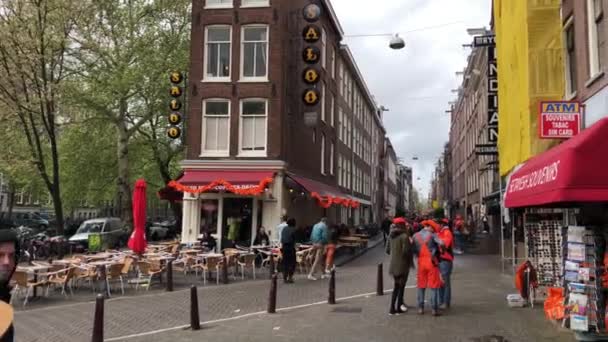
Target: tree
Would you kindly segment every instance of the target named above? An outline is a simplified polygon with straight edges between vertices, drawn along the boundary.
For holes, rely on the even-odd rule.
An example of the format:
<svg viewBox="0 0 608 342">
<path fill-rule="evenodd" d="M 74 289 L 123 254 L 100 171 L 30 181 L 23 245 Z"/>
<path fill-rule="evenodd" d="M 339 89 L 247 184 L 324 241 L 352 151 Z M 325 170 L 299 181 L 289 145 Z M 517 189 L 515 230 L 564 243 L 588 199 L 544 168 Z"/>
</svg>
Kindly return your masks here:
<svg viewBox="0 0 608 342">
<path fill-rule="evenodd" d="M 59 152 L 58 147 L 57 124 L 66 113 L 60 114 L 61 103 L 63 99 L 62 84 L 68 75 L 66 71 L 71 47 L 69 38 L 81 8 L 81 2 L 77 0 L 4 0 L 0 5 L 0 71 L 4 74 L 0 81 L 0 101 L 10 110 L 0 122 L 11 127 L 17 127 L 24 138 L 27 148 L 28 159 L 41 178 L 52 199 L 56 216 L 58 233 L 63 233 L 63 211 L 61 197 Z"/>
<path fill-rule="evenodd" d="M 151 108 L 146 102 L 158 94 L 157 87 L 164 86 L 166 82 L 158 83 L 159 75 L 166 77 L 170 69 L 163 69 L 175 53 L 171 45 L 166 45 L 174 38 L 184 40 L 189 32 L 187 11 L 190 1 L 183 0 L 171 1 L 129 0 L 125 1 L 111 0 L 103 1 L 89 0 L 84 2 L 89 10 L 88 16 L 79 22 L 76 33 L 72 37 L 80 49 L 74 57 L 79 63 L 79 67 L 75 70 L 79 76 L 77 81 L 72 83 L 72 89 L 77 95 L 77 100 L 80 107 L 93 112 L 113 125 L 116 131 L 117 176 L 117 202 L 121 210 L 121 217 L 127 221 L 131 221 L 131 196 L 129 170 L 129 142 L 153 118 L 165 112 L 159 112 L 155 102 Z M 151 83 L 157 83 L 152 93 L 146 93 Z M 177 46 L 182 47 L 181 40 Z"/>
</svg>

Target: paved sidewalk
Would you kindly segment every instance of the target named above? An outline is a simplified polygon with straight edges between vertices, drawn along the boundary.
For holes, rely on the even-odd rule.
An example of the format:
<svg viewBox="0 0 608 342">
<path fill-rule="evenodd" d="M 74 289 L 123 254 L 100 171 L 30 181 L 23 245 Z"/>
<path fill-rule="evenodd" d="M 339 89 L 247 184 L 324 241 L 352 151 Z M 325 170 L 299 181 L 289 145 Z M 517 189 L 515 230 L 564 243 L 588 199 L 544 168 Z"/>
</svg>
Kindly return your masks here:
<svg viewBox="0 0 608 342">
<path fill-rule="evenodd" d="M 513 309 L 507 307 L 505 297 L 511 290 L 511 279 L 500 275 L 488 266 L 488 260 L 472 260 L 468 257 L 463 257 L 466 269 L 456 275 L 453 307 L 446 315 L 436 318 L 429 315 L 419 316 L 412 311 L 402 316 L 387 316 L 389 296 L 378 297 L 374 295 L 341 301 L 335 306 L 324 304 L 284 311 L 271 315 L 266 314 L 204 325 L 202 331 L 178 330 L 123 340 L 131 342 L 146 342 L 151 340 L 161 342 L 228 341 L 329 341 L 347 341 L 362 342 L 375 341 L 390 342 L 413 341 L 472 342 L 486 336 L 499 336 L 510 342 L 560 342 L 573 341 L 573 334 L 567 331 L 559 330 L 546 320 L 541 307 Z M 415 297 L 415 289 L 407 289 L 406 298 L 411 306 Z M 471 277 L 466 272 L 475 272 Z"/>
</svg>

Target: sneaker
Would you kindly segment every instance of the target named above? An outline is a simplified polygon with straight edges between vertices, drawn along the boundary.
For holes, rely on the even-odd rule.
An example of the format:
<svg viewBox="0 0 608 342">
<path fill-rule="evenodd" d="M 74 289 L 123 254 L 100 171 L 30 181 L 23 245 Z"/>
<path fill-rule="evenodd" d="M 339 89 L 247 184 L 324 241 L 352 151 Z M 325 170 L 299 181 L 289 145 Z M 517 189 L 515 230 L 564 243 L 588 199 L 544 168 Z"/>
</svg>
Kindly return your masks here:
<svg viewBox="0 0 608 342">
<path fill-rule="evenodd" d="M 403 303 L 400 307 L 400 310 L 404 313 L 406 313 L 408 311 L 408 307 L 404 304 Z"/>
<path fill-rule="evenodd" d="M 424 313 L 424 309 L 420 308 L 419 308 L 417 312 L 419 316 L 420 315 L 423 315 Z"/>
<path fill-rule="evenodd" d="M 307 279 L 308 277 L 308 280 L 310 280 L 314 281 L 318 280 L 318 279 L 311 275 L 308 275 Z"/>
</svg>

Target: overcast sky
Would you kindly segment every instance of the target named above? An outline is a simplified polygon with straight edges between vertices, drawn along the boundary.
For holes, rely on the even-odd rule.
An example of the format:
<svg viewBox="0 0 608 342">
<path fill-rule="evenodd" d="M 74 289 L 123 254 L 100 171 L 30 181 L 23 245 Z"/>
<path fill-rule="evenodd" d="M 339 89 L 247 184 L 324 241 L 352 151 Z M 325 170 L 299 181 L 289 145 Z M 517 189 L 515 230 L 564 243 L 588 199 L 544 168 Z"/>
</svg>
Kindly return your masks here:
<svg viewBox="0 0 608 342">
<path fill-rule="evenodd" d="M 444 113 L 449 107 L 448 102 L 456 98 L 450 90 L 459 87 L 462 78 L 456 76 L 455 72 L 464 69 L 469 49 L 462 48 L 462 44 L 471 43 L 472 39 L 466 32 L 466 28 L 489 27 L 491 7 L 491 0 L 375 0 L 371 6 L 369 0 L 331 0 L 346 35 L 386 33 L 398 32 L 407 42 L 404 50 L 392 50 L 388 48 L 388 38 L 380 37 L 346 38 L 345 43 L 349 45 L 369 88 L 377 102 L 391 110 L 384 114 L 384 124 L 398 156 L 405 164 L 414 167 L 414 184 L 424 199 L 428 195 L 434 165 L 441 154 L 449 132 L 449 114 Z M 455 24 L 437 28 L 412 32 L 408 31 L 450 23 Z M 411 160 L 415 156 L 419 157 L 418 161 Z"/>
</svg>

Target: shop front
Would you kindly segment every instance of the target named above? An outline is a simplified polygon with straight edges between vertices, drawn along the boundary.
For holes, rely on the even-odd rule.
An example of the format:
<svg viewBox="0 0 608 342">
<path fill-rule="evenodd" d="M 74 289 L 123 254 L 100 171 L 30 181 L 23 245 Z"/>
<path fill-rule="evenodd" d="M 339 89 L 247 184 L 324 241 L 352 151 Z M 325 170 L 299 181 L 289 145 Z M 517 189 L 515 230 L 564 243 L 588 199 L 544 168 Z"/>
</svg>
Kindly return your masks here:
<svg viewBox="0 0 608 342">
<path fill-rule="evenodd" d="M 519 234 L 523 240 L 523 259 L 530 262 L 534 270 L 528 283 L 539 286 L 537 291 L 528 291 L 524 294 L 536 292 L 540 299 L 545 295 L 545 311 L 549 319 L 559 320 L 562 325 L 574 331 L 580 339 L 600 335 L 605 336 L 607 332 L 606 317 L 608 282 L 608 179 L 606 171 L 608 167 L 608 153 L 604 150 L 608 144 L 608 118 L 601 120 L 571 139 L 529 160 L 510 176 L 505 193 L 504 206 L 509 209 L 512 240 L 517 241 Z"/>
</svg>

